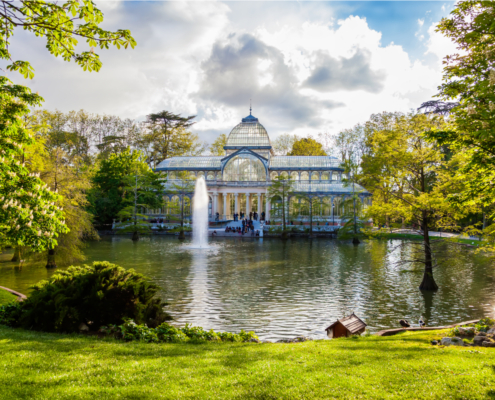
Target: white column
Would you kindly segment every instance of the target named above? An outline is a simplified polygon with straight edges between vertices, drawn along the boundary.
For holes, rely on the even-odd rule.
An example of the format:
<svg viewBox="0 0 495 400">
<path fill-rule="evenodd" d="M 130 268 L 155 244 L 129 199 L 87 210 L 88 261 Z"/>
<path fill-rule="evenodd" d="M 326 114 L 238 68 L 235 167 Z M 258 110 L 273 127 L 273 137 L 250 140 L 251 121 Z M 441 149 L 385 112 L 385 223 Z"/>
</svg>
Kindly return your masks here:
<svg viewBox="0 0 495 400">
<path fill-rule="evenodd" d="M 213 193 L 213 202 L 212 213 L 215 218 L 218 211 L 218 193 Z"/>
<path fill-rule="evenodd" d="M 261 197 L 261 193 L 259 193 L 257 194 L 258 198 L 258 206 L 256 211 L 258 214 L 258 221 L 261 217 L 262 206 Z"/>
<path fill-rule="evenodd" d="M 246 193 L 246 217 L 249 218 L 249 214 L 251 210 L 250 201 L 250 194 L 248 193 Z"/>
<path fill-rule="evenodd" d="M 227 209 L 227 193 L 222 193 L 223 199 L 223 215 L 227 216 L 226 215 L 228 214 Z M 225 218 L 226 220 L 226 217 Z"/>
<path fill-rule="evenodd" d="M 238 205 L 239 207 L 238 198 L 238 193 L 234 193 L 235 199 L 235 211 L 233 212 L 238 213 L 239 213 L 239 209 Z"/>
</svg>

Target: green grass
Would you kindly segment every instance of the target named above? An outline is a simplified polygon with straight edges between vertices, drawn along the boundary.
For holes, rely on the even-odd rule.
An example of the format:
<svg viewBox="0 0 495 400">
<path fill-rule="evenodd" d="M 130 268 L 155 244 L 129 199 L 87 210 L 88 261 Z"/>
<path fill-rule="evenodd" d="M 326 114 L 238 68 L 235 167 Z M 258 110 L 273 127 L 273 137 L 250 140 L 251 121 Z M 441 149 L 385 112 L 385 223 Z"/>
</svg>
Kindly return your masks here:
<svg viewBox="0 0 495 400">
<path fill-rule="evenodd" d="M 290 344 L 215 343 L 201 344 L 160 344 L 130 343 L 71 335 L 48 334 L 0 327 L 0 398 L 5 399 L 391 399 L 483 399 L 495 397 L 495 349 L 481 348 L 438 347 L 429 344 L 430 339 L 443 337 L 446 332 L 432 332 L 406 333 L 396 336 L 330 340 Z"/>
<path fill-rule="evenodd" d="M 16 300 L 17 298 L 18 297 L 14 295 L 6 290 L 0 289 L 0 305 L 7 303 L 8 303 L 13 300 Z"/>
</svg>

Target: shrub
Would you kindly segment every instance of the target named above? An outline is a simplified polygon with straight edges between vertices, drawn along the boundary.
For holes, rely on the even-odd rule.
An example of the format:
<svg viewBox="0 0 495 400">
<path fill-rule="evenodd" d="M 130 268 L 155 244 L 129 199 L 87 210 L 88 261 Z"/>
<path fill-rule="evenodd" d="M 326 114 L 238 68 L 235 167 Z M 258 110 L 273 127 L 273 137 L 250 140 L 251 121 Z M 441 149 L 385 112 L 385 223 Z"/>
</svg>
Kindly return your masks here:
<svg viewBox="0 0 495 400">
<path fill-rule="evenodd" d="M 160 342 L 168 342 L 173 343 L 184 342 L 188 340 L 188 338 L 181 330 L 170 325 L 166 323 L 163 323 L 155 329 L 157 334 L 157 336 Z"/>
<path fill-rule="evenodd" d="M 78 330 L 81 323 L 85 323 L 93 330 L 97 330 L 102 326 L 112 324 L 122 324 L 126 318 L 131 318 L 139 324 L 146 324 L 150 326 L 156 326 L 170 318 L 163 310 L 165 304 L 161 299 L 154 297 L 159 288 L 142 275 L 131 269 L 127 270 L 114 264 L 106 262 L 95 262 L 92 266 L 70 267 L 65 271 L 56 272 L 48 281 L 42 281 L 33 286 L 34 290 L 26 301 L 21 303 L 21 312 L 18 324 L 25 328 L 46 331 L 73 332 Z"/>
<path fill-rule="evenodd" d="M 11 302 L 0 306 L 0 324 L 14 327 L 18 326 L 18 322 L 21 312 L 21 304 L 17 301 L 13 301 Z"/>
<path fill-rule="evenodd" d="M 482 318 L 475 326 L 476 330 L 482 332 L 486 332 L 495 324 L 495 320 L 490 318 Z"/>
<path fill-rule="evenodd" d="M 150 343 L 151 342 L 158 342 L 159 340 L 155 329 L 149 327 L 143 324 L 139 325 L 132 320 L 128 319 L 119 327 L 121 332 L 122 338 L 127 341 L 138 340 Z"/>
</svg>

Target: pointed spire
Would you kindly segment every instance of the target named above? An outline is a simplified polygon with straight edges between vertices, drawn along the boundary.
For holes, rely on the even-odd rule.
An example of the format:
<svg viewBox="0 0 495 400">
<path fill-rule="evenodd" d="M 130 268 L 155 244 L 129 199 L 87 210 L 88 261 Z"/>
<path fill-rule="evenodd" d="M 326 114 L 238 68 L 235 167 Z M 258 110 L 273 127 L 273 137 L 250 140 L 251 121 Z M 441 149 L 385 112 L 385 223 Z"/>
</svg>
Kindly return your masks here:
<svg viewBox="0 0 495 400">
<path fill-rule="evenodd" d="M 252 107 L 251 98 L 250 101 L 250 117 L 252 114 Z"/>
</svg>

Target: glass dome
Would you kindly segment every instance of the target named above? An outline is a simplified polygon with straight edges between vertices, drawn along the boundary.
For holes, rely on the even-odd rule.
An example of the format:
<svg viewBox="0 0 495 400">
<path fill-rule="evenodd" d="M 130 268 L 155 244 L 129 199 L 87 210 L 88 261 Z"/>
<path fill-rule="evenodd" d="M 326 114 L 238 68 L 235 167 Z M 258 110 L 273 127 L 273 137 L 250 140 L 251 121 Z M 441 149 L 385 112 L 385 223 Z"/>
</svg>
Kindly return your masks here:
<svg viewBox="0 0 495 400">
<path fill-rule="evenodd" d="M 266 129 L 261 125 L 256 117 L 250 115 L 247 117 L 242 119 L 242 122 L 233 128 L 228 137 L 226 144 L 226 146 L 244 147 L 255 146 L 271 146 L 270 140 Z"/>
<path fill-rule="evenodd" d="M 223 172 L 223 181 L 266 181 L 266 172 L 264 164 L 255 156 L 248 154 L 241 154 L 230 159 L 226 165 Z"/>
</svg>

